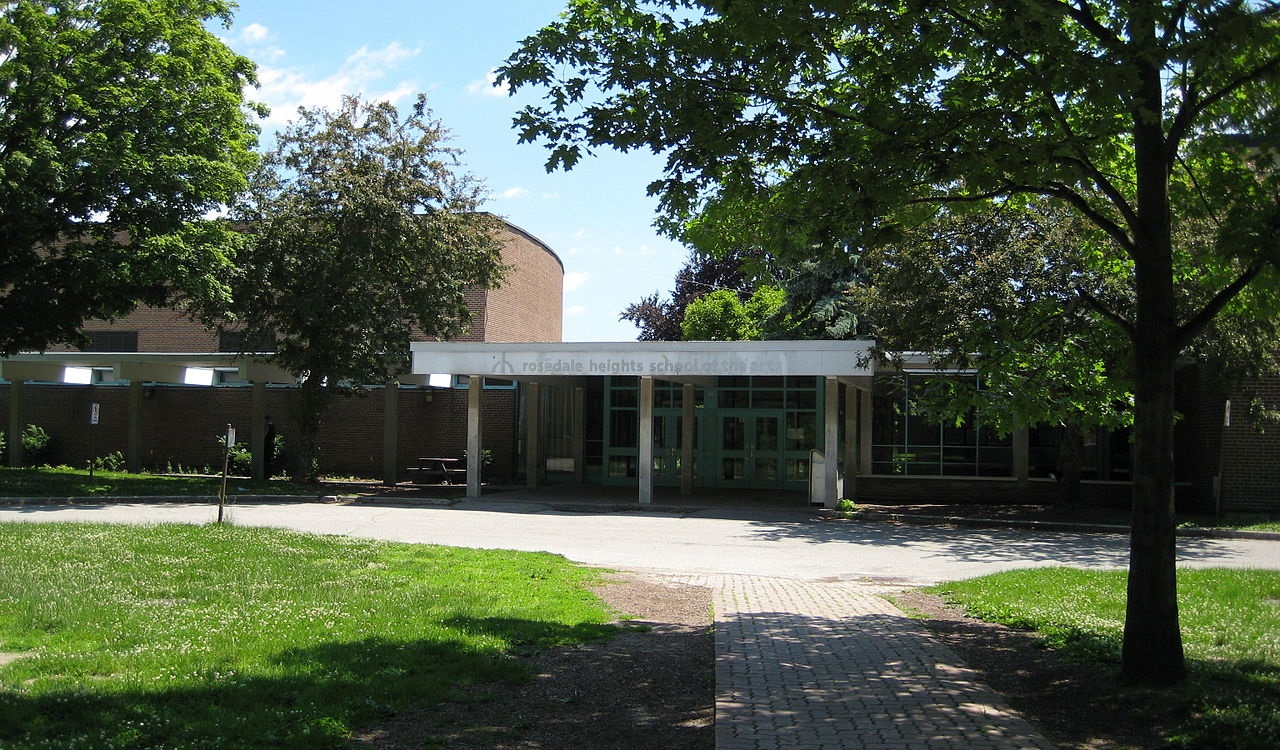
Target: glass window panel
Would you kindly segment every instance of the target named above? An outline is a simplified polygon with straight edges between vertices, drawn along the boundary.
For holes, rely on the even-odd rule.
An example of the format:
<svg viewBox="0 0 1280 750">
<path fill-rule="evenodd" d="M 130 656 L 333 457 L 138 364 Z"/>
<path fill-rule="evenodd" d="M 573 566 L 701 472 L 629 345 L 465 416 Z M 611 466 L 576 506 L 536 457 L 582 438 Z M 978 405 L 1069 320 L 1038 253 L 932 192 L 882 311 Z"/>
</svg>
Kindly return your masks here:
<svg viewBox="0 0 1280 750">
<path fill-rule="evenodd" d="M 755 449 L 761 451 L 777 451 L 779 443 L 779 419 L 771 417 L 756 418 L 755 433 Z"/>
<path fill-rule="evenodd" d="M 727 409 L 734 408 L 744 409 L 750 406 L 750 390 L 723 390 L 720 394 L 720 406 Z"/>
<path fill-rule="evenodd" d="M 776 481 L 778 478 L 778 461 L 775 459 L 757 459 L 754 463 L 755 481 Z"/>
<path fill-rule="evenodd" d="M 611 456 L 609 460 L 609 477 L 620 478 L 635 477 L 637 461 L 636 457 L 632 456 Z"/>
<path fill-rule="evenodd" d="M 611 411 L 610 416 L 610 445 L 614 447 L 624 447 L 633 448 L 638 446 L 638 414 L 634 411 L 627 411 Z"/>
<path fill-rule="evenodd" d="M 724 458 L 722 462 L 722 478 L 728 480 L 739 480 L 744 478 L 744 473 L 745 461 L 741 458 Z"/>
<path fill-rule="evenodd" d="M 786 480 L 791 481 L 807 481 L 809 477 L 809 459 L 793 458 L 786 460 Z"/>
<path fill-rule="evenodd" d="M 752 408 L 759 409 L 783 409 L 785 404 L 784 397 L 784 391 L 780 390 L 757 390 L 753 392 L 752 401 Z"/>
<path fill-rule="evenodd" d="M 817 392 L 814 390 L 798 390 L 792 389 L 787 391 L 786 408 L 790 409 L 809 410 L 817 409 Z"/>
<path fill-rule="evenodd" d="M 753 384 L 755 388 L 774 389 L 780 389 L 784 387 L 784 378 L 781 376 L 759 376 L 754 378 Z"/>
<path fill-rule="evenodd" d="M 638 391 L 629 389 L 614 389 L 611 393 L 611 406 L 615 408 L 634 408 L 638 406 Z"/>
<path fill-rule="evenodd" d="M 792 412 L 787 414 L 787 426 L 785 446 L 786 450 L 810 450 L 816 445 L 816 433 L 817 419 L 816 414 L 808 412 Z"/>
<path fill-rule="evenodd" d="M 745 428 L 744 419 L 740 417 L 722 417 L 722 449 L 729 450 L 745 450 Z"/>
</svg>

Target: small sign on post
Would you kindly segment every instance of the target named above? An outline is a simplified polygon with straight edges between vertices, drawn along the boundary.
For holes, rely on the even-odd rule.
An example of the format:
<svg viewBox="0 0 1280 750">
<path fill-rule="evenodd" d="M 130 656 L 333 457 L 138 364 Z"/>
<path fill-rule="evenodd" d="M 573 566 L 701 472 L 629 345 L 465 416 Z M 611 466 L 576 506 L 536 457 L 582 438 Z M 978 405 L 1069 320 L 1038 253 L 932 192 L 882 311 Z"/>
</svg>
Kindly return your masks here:
<svg viewBox="0 0 1280 750">
<path fill-rule="evenodd" d="M 235 443 L 235 428 L 230 424 L 228 424 L 224 443 L 224 464 L 222 472 L 222 477 L 221 486 L 219 494 L 219 502 L 217 523 L 222 524 L 224 516 L 224 510 L 226 499 L 226 490 L 229 465 L 229 457 L 231 450 Z"/>
<path fill-rule="evenodd" d="M 89 461 L 89 476 L 93 479 L 95 472 L 96 457 L 95 442 L 95 426 L 99 424 L 100 418 L 100 404 L 97 402 L 92 402 L 90 411 L 89 450 L 90 454 Z"/>
</svg>

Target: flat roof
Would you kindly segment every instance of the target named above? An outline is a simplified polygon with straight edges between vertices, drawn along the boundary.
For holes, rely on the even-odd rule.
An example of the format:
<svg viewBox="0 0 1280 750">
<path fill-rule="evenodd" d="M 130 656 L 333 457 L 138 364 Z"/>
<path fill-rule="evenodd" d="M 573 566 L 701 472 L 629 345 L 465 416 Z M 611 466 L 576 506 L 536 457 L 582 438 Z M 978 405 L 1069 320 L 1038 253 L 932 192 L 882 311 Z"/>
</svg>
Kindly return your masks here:
<svg viewBox="0 0 1280 750">
<path fill-rule="evenodd" d="M 870 352 L 872 341 L 702 341 L 698 342 L 566 342 L 544 343 L 455 342 L 412 342 L 412 374 L 478 375 L 515 380 L 622 375 L 647 376 L 670 380 L 724 376 L 794 376 L 871 377 L 876 367 Z"/>
</svg>

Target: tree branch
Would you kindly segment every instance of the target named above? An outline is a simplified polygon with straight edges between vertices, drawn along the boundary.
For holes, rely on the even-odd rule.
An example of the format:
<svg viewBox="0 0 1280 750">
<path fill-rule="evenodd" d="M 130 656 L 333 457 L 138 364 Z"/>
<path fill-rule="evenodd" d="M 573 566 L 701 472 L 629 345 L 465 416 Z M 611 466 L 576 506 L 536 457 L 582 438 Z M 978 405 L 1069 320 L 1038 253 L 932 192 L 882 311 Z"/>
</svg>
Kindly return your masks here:
<svg viewBox="0 0 1280 750">
<path fill-rule="evenodd" d="M 1178 328 L 1174 338 L 1176 348 L 1181 349 L 1187 346 L 1216 315 L 1266 267 L 1267 261 L 1259 259 L 1246 268 L 1237 279 L 1217 293 L 1199 312 Z"/>
<path fill-rule="evenodd" d="M 1133 340 L 1135 334 L 1135 328 L 1132 322 L 1123 316 L 1107 307 L 1093 295 L 1083 288 L 1077 287 L 1076 292 L 1085 303 L 1105 318 L 1118 326 Z"/>
</svg>

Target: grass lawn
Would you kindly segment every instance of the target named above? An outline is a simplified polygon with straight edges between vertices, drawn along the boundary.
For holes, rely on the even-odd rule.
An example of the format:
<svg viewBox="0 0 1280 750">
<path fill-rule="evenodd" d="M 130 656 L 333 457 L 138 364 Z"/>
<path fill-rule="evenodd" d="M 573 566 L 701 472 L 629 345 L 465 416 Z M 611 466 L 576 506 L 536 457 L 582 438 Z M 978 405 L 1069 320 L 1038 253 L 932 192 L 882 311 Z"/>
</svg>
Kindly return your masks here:
<svg viewBox="0 0 1280 750">
<path fill-rule="evenodd" d="M 1179 571 L 1179 602 L 1183 637 L 1190 675 L 1187 685 L 1170 691 L 1148 691 L 1145 699 L 1155 702 L 1179 701 L 1187 706 L 1187 720 L 1169 738 L 1169 747 L 1196 748 L 1280 748 L 1280 571 L 1210 569 Z M 1117 666 L 1123 625 L 1126 575 L 1123 571 L 1086 571 L 1068 567 L 1007 572 L 928 588 L 980 619 L 1038 631 L 1047 645 L 1076 658 Z"/>
<path fill-rule="evenodd" d="M 316 748 L 344 746 L 344 737 L 404 706 L 460 697 L 460 685 L 529 679 L 516 654 L 560 644 L 574 644 L 611 635 L 610 614 L 584 586 L 598 574 L 548 554 L 484 551 L 379 542 L 223 525 L 130 527 L 109 525 L 2 523 L 0 533 L 0 748 Z"/>
</svg>

